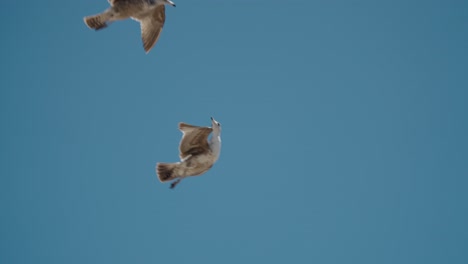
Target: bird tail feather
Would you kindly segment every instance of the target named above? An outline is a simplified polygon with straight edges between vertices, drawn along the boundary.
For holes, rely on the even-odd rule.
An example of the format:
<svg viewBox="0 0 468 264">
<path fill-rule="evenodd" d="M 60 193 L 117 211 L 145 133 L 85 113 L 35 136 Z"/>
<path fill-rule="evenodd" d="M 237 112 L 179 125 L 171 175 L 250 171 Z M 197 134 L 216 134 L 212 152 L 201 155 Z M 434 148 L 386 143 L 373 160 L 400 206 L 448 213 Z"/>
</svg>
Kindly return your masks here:
<svg viewBox="0 0 468 264">
<path fill-rule="evenodd" d="M 159 179 L 161 182 L 165 182 L 170 181 L 177 178 L 177 176 L 174 171 L 177 165 L 177 163 L 158 163 L 156 169 L 157 174 Z"/>
<path fill-rule="evenodd" d="M 92 16 L 88 16 L 84 18 L 84 21 L 88 27 L 92 29 L 99 30 L 104 28 L 108 26 L 106 22 L 109 20 L 108 15 L 106 12 L 100 14 Z"/>
</svg>

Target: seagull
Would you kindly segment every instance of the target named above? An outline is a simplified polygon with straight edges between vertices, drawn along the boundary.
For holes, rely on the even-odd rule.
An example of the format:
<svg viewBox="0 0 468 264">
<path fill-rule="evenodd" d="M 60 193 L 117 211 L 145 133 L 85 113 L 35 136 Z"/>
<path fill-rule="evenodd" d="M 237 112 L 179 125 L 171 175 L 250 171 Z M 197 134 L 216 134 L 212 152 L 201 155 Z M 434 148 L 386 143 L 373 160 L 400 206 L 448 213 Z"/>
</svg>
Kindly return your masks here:
<svg viewBox="0 0 468 264">
<path fill-rule="evenodd" d="M 169 0 L 107 0 L 112 7 L 99 14 L 85 17 L 84 21 L 89 28 L 99 30 L 108 26 L 108 22 L 130 18 L 140 22 L 141 28 L 141 32 L 144 50 L 148 53 L 150 51 L 157 41 L 164 25 L 165 21 L 165 4 L 171 5 L 175 7 L 175 3 Z"/>
<path fill-rule="evenodd" d="M 183 122 L 179 123 L 179 129 L 183 134 L 179 147 L 180 152 L 179 156 L 181 161 L 176 163 L 157 163 L 156 172 L 161 182 L 165 182 L 175 180 L 170 187 L 172 190 L 183 178 L 191 176 L 197 176 L 202 174 L 209 170 L 219 158 L 221 146 L 221 124 L 211 117 L 212 127 L 203 127 L 190 125 Z M 209 133 L 213 133 L 209 141 L 208 140 Z"/>
</svg>

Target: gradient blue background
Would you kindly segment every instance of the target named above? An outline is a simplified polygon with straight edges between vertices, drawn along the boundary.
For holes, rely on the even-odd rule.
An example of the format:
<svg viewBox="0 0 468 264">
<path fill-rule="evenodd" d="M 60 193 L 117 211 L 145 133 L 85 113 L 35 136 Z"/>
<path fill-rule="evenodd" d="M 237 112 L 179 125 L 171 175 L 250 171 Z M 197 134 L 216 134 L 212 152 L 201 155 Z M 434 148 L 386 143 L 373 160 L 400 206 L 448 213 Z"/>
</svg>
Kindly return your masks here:
<svg viewBox="0 0 468 264">
<path fill-rule="evenodd" d="M 258 0 L 175 0 L 178 8 L 166 7 L 166 26 L 155 48 L 147 56 L 142 49 L 139 24 L 131 20 L 116 23 L 97 33 L 85 27 L 82 17 L 100 12 L 109 6 L 105 0 L 57 1 L 8 1 L 1 5 L 0 134 L 0 263 L 400 263 L 468 263 L 468 1 L 438 1 Z M 159 182 L 154 172 L 155 162 L 177 162 L 180 136 L 176 123 L 182 121 L 197 125 L 210 125 L 210 115 L 223 123 L 223 146 L 219 162 L 204 176 L 185 180 L 174 190 Z"/>
</svg>

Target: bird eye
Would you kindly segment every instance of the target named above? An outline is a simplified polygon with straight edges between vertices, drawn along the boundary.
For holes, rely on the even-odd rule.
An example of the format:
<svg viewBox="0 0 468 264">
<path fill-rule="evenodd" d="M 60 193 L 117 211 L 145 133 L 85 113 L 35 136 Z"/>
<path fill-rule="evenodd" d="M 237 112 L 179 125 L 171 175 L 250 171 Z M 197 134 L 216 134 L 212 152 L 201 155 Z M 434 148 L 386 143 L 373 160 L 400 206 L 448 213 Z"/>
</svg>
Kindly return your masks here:
<svg viewBox="0 0 468 264">
<path fill-rule="evenodd" d="M 218 121 L 218 126 L 222 126 L 221 125 Z"/>
</svg>

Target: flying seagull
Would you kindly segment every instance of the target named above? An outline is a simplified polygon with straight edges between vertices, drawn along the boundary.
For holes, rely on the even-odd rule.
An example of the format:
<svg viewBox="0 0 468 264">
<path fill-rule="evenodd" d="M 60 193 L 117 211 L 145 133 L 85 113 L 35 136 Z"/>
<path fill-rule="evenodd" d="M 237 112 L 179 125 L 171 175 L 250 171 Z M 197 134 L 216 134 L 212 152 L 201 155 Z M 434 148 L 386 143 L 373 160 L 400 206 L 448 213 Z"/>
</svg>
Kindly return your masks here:
<svg viewBox="0 0 468 264">
<path fill-rule="evenodd" d="M 183 122 L 179 123 L 179 129 L 183 134 L 179 147 L 180 153 L 180 162 L 174 163 L 157 163 L 156 172 L 161 182 L 176 180 L 171 183 L 170 189 L 174 188 L 183 178 L 191 176 L 197 176 L 202 174 L 209 170 L 217 160 L 220 154 L 221 144 L 221 124 L 211 117 L 212 127 L 202 127 L 190 125 Z M 211 132 L 213 133 L 209 141 L 208 138 Z"/>
<path fill-rule="evenodd" d="M 110 8 L 99 14 L 85 17 L 84 20 L 87 26 L 92 29 L 99 30 L 108 26 L 108 22 L 130 18 L 140 22 L 141 28 L 141 32 L 144 50 L 148 53 L 156 43 L 162 31 L 165 21 L 165 4 L 176 6 L 172 1 L 168 0 L 108 0 L 111 6 Z"/>
</svg>

